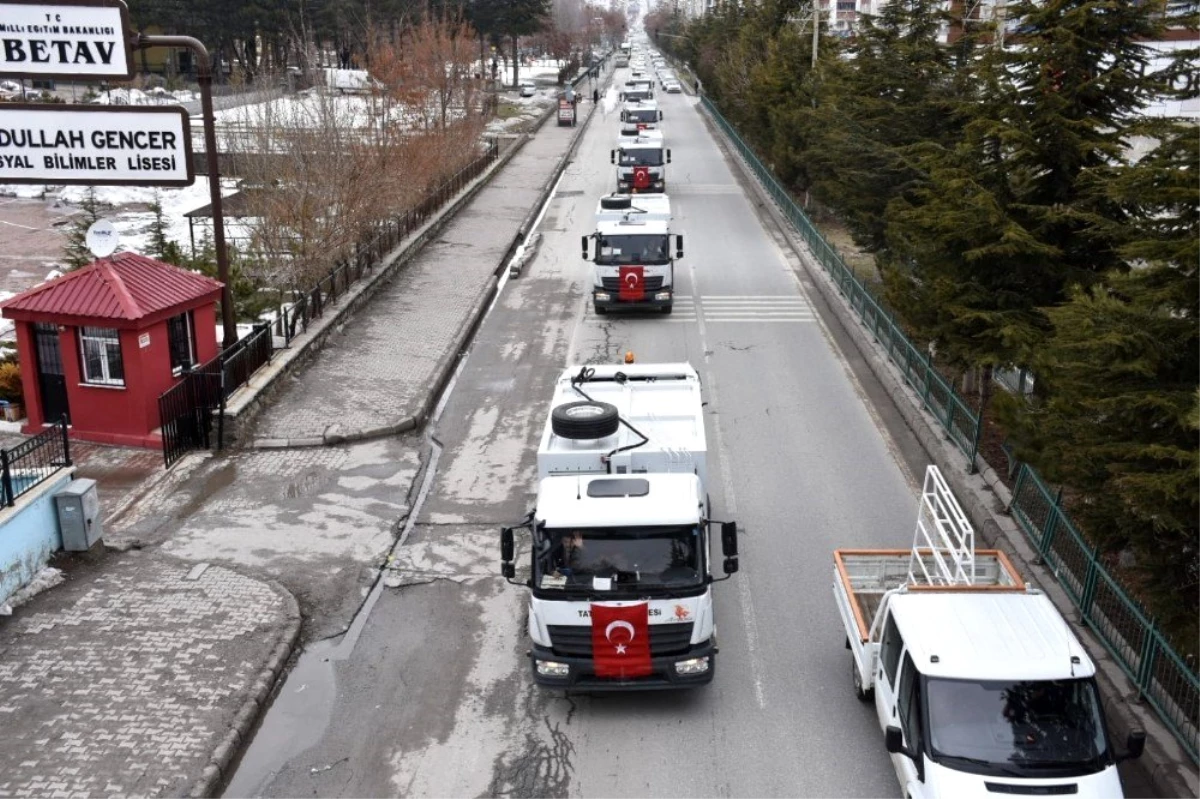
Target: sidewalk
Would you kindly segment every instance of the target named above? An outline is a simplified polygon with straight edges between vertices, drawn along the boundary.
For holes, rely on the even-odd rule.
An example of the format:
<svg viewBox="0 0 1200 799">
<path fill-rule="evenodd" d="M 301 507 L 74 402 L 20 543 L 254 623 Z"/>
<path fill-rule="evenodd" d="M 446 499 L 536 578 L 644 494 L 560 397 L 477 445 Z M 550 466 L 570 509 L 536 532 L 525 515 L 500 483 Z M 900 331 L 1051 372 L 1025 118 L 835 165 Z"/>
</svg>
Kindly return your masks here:
<svg viewBox="0 0 1200 799">
<path fill-rule="evenodd" d="M 360 309 L 259 416 L 255 434 L 268 448 L 187 456 L 106 530 L 107 549 L 55 560 L 67 573 L 66 583 L 37 597 L 0 622 L 0 717 L 8 742 L 0 751 L 0 796 L 143 795 L 206 795 L 218 789 L 300 633 L 302 605 L 307 638 L 336 634 L 348 624 L 394 542 L 420 477 L 422 442 L 414 436 L 345 443 L 421 425 L 468 336 L 494 293 L 496 278 L 520 228 L 536 212 L 579 128 L 558 128 L 551 119 L 404 270 Z M 293 440 L 331 445 L 280 450 Z"/>
<path fill-rule="evenodd" d="M 368 307 L 330 341 L 258 419 L 253 432 L 255 446 L 312 445 L 384 435 L 416 427 L 428 408 L 432 385 L 457 355 L 470 323 L 491 294 L 496 274 L 523 220 L 541 201 L 540 195 L 577 129 L 555 126 L 553 118 L 535 135 L 419 256 L 372 298 Z"/>
</svg>

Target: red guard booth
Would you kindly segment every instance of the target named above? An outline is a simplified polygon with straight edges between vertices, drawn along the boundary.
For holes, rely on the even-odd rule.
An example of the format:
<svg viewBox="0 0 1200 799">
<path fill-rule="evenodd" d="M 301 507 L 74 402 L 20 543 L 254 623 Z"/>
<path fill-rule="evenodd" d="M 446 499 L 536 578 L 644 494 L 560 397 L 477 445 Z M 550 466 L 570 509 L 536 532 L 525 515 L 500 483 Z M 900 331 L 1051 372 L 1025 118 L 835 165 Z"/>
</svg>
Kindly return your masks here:
<svg viewBox="0 0 1200 799">
<path fill-rule="evenodd" d="M 100 260 L 1 303 L 2 315 L 15 322 L 27 421 L 23 433 L 32 434 L 67 415 L 72 438 L 121 445 L 160 447 L 158 396 L 177 382 L 183 370 L 217 356 L 215 305 L 222 291 L 221 282 L 141 255 L 125 252 Z"/>
</svg>

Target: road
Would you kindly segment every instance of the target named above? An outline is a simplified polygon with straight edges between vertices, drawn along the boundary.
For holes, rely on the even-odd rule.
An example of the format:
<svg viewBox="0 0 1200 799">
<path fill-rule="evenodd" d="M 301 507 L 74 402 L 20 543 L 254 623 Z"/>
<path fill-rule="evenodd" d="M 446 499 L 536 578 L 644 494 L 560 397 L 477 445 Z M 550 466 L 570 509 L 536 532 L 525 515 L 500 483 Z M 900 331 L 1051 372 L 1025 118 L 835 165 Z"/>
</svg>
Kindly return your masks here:
<svg viewBox="0 0 1200 799">
<path fill-rule="evenodd" d="M 588 233 L 598 197 L 615 186 L 608 154 L 620 126 L 615 115 L 596 115 L 541 222 L 542 248 L 521 279 L 509 282 L 483 325 L 434 426 L 428 488 L 398 554 L 405 585 L 376 592 L 346 640 L 305 656 L 289 678 L 230 787 L 229 795 L 379 795 L 892 796 L 900 793 L 870 707 L 855 701 L 850 688 L 850 664 L 831 594 L 831 552 L 836 547 L 910 546 L 918 458 L 890 436 L 818 315 L 792 260 L 765 227 L 688 95 L 661 95 L 665 134 L 673 153 L 668 182 L 678 230 L 685 236 L 685 258 L 677 264 L 678 302 L 672 317 L 594 317 L 588 301 L 589 270 L 579 254 L 579 237 Z M 641 362 L 689 360 L 705 382 L 712 496 L 717 518 L 736 519 L 743 530 L 740 574 L 715 588 L 721 647 L 714 684 L 697 691 L 620 696 L 565 696 L 533 687 L 525 654 L 526 592 L 498 578 L 498 527 L 522 519 L 533 499 L 535 450 L 553 380 L 567 362 L 614 361 L 631 349 Z"/>
</svg>

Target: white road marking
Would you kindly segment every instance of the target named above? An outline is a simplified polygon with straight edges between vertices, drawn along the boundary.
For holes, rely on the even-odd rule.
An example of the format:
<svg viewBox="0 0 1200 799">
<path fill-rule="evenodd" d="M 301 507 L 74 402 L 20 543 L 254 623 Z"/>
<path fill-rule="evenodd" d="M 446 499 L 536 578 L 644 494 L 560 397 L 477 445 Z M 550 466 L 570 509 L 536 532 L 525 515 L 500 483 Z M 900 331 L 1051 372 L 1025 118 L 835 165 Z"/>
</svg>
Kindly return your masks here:
<svg viewBox="0 0 1200 799">
<path fill-rule="evenodd" d="M 730 518 L 737 519 L 736 494 L 732 477 L 732 470 L 720 420 L 719 405 L 717 401 L 717 377 L 711 366 L 711 356 L 707 341 L 705 317 L 702 311 L 697 318 L 700 343 L 705 363 L 705 379 L 708 384 L 709 403 L 716 411 L 713 415 L 715 437 L 720 459 L 723 490 L 726 510 Z M 762 664 L 758 649 L 758 632 L 753 599 L 748 579 L 744 576 L 740 579 L 734 578 L 737 584 L 751 670 L 756 702 L 760 710 L 765 708 L 765 696 L 762 674 Z M 693 302 L 699 307 L 701 298 L 698 292 L 698 283 L 694 260 L 689 265 L 693 293 Z"/>
</svg>

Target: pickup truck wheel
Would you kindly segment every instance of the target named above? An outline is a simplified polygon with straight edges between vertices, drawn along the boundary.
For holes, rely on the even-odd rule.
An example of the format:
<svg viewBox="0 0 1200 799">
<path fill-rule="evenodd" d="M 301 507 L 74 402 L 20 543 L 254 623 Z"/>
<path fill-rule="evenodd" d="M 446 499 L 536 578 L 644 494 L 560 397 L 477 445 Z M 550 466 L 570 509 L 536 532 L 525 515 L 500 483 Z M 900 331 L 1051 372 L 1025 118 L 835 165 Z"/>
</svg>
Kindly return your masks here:
<svg viewBox="0 0 1200 799">
<path fill-rule="evenodd" d="M 864 688 L 856 660 L 852 652 L 849 660 L 855 697 L 862 702 L 867 702 L 871 700 L 873 696 L 873 690 Z"/>
<path fill-rule="evenodd" d="M 609 403 L 584 400 L 559 405 L 552 410 L 551 416 L 552 430 L 554 434 L 564 438 L 581 440 L 603 438 L 615 433 L 619 426 L 619 416 L 617 408 Z"/>
</svg>

